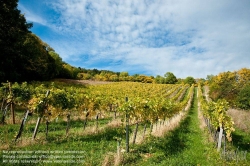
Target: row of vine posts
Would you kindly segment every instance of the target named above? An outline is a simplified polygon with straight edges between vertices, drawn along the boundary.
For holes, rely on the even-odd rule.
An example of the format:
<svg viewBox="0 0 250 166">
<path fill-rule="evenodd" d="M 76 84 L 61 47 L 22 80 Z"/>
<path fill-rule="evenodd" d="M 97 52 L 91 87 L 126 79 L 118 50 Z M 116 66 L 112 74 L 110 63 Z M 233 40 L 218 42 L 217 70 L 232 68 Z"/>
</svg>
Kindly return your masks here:
<svg viewBox="0 0 250 166">
<path fill-rule="evenodd" d="M 36 137 L 41 121 L 41 120 L 44 116 L 46 114 L 49 112 L 48 107 L 49 103 L 48 102 L 48 97 L 50 93 L 50 89 L 49 91 L 48 89 L 45 95 L 41 95 L 39 99 L 39 102 L 36 103 L 36 111 L 38 112 L 38 116 L 35 128 L 32 137 L 33 141 Z M 10 106 L 12 114 L 13 122 L 14 125 L 15 121 L 14 110 L 12 106 L 13 102 L 13 95 L 11 85 L 11 83 L 9 83 L 9 88 L 8 86 L 9 91 L 7 97 L 2 103 L 2 108 L 3 112 L 2 123 L 5 124 L 4 120 L 9 106 Z M 28 108 L 22 120 L 18 133 L 15 138 L 15 142 L 21 137 L 24 127 L 29 115 L 34 112 L 30 112 Z M 129 152 L 129 119 L 130 115 L 128 110 L 127 109 L 125 113 L 126 123 L 126 152 Z M 67 137 L 69 131 L 70 125 L 70 113 L 67 113 L 67 122 L 66 135 Z M 47 117 L 46 122 L 46 139 L 48 138 L 49 124 L 49 120 Z M 135 143 L 136 135 L 138 128 L 138 121 L 137 123 L 134 134 L 133 144 Z M 86 126 L 88 114 L 88 112 L 87 111 L 86 117 L 84 123 L 84 129 Z M 96 119 L 96 124 L 98 128 L 98 115 L 100 114 L 97 114 Z M 186 105 L 188 100 L 181 104 L 183 108 L 181 109 L 184 109 L 183 105 Z M 153 124 L 151 121 L 150 130 L 151 132 L 152 130 Z M 128 97 L 125 97 L 125 103 L 128 102 Z M 144 130 L 144 135 L 146 130 L 146 125 L 145 123 Z M 119 146 L 121 140 L 117 139 Z M 193 85 L 191 89 L 193 92 Z M 116 114 L 116 110 L 115 109 L 115 113 Z M 191 99 L 191 97 L 188 98 Z M 116 116 L 115 114 L 115 118 L 116 118 Z M 184 94 L 183 92 L 182 95 Z"/>
<path fill-rule="evenodd" d="M 201 105 L 201 112 L 203 116 L 204 121 L 207 127 L 209 132 L 212 137 L 218 152 L 222 153 L 221 154 L 221 157 L 225 159 L 226 160 L 236 160 L 237 163 L 240 160 L 246 160 L 246 156 L 247 152 L 248 151 L 240 152 L 238 147 L 237 150 L 233 151 L 228 150 L 227 145 L 228 143 L 232 142 L 232 132 L 235 130 L 233 126 L 234 122 L 233 122 L 232 118 L 227 115 L 226 112 L 228 109 L 228 103 L 224 100 L 220 100 L 216 102 L 210 101 L 212 100 L 207 97 L 205 100 L 202 92 L 201 85 L 198 85 L 198 95 L 199 101 Z"/>
</svg>

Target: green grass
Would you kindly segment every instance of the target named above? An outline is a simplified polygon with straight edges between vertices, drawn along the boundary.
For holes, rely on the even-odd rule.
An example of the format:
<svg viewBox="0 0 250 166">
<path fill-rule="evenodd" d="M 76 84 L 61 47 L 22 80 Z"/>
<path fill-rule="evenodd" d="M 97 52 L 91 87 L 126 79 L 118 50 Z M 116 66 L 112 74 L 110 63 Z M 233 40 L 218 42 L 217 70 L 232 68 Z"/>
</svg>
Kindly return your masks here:
<svg viewBox="0 0 250 166">
<path fill-rule="evenodd" d="M 60 134 L 51 133 L 51 135 L 47 141 L 44 140 L 44 138 L 38 139 L 33 144 L 23 147 L 17 147 L 13 146 L 8 149 L 8 151 L 34 151 L 32 152 L 41 151 L 79 151 L 83 152 L 82 156 L 84 161 L 84 163 L 79 163 L 79 165 L 100 165 L 104 159 L 105 155 L 106 154 L 115 150 L 116 148 L 117 143 L 115 139 L 114 140 L 114 136 L 120 136 L 123 129 L 115 128 L 106 128 L 101 132 L 89 135 L 80 136 L 78 135 L 72 134 L 67 137 Z M 0 159 L 2 162 L 2 155 L 4 154 L 0 154 Z M 40 163 L 40 165 L 52 165 L 50 164 L 44 164 Z M 18 165 L 23 165 L 21 164 L 15 164 Z M 77 164 L 75 163 L 74 163 L 75 166 Z M 68 165 L 72 165 L 73 164 L 68 164 Z M 9 163 L 9 165 L 13 165 L 11 164 Z M 2 164 L 1 162 L 0 165 Z"/>
<path fill-rule="evenodd" d="M 232 133 L 233 143 L 233 144 L 235 147 L 239 147 L 239 149 L 245 151 L 245 150 L 249 151 L 250 149 L 250 133 L 245 132 L 240 130 L 241 129 L 236 128 L 236 131 Z"/>
<path fill-rule="evenodd" d="M 79 165 L 100 165 L 104 159 L 106 154 L 116 150 L 117 141 L 113 137 L 123 135 L 123 127 L 117 128 L 104 128 L 98 132 L 84 133 L 87 131 L 83 129 L 83 121 L 79 120 L 72 120 L 70 123 L 70 131 L 68 137 L 66 137 L 66 130 L 67 122 L 59 119 L 58 123 L 52 122 L 49 126 L 49 131 L 48 138 L 46 141 L 45 134 L 45 126 L 44 122 L 40 125 L 36 140 L 32 142 L 31 138 L 36 124 L 26 124 L 21 138 L 15 144 L 14 139 L 17 133 L 20 124 L 11 124 L 0 126 L 0 134 L 1 138 L 0 143 L 0 148 L 5 144 L 11 145 L 7 149 L 3 148 L 8 151 L 30 151 L 34 152 L 39 151 L 78 151 L 85 152 L 81 155 L 83 155 L 84 163 L 79 163 Z M 99 119 L 99 129 L 104 127 L 112 119 L 108 118 L 106 119 Z M 89 120 L 86 127 L 91 127 L 95 128 L 96 120 Z M 1 149 L 0 154 L 0 165 L 2 165 L 3 156 L 3 152 Z M 54 165 L 52 164 L 45 164 L 40 163 L 40 165 Z M 3 165 L 14 165 L 9 163 Z M 26 165 L 24 164 L 14 164 L 17 165 Z M 65 164 L 68 165 L 73 165 L 71 164 Z M 76 163 L 73 164 L 76 165 Z"/>
<path fill-rule="evenodd" d="M 235 132 L 232 133 L 232 135 L 233 141 L 231 145 L 228 145 L 234 150 L 238 149 L 238 152 L 246 152 L 246 151 L 248 152 L 246 156 L 246 160 L 249 161 L 250 161 L 250 153 L 249 155 L 250 149 L 250 133 L 245 132 L 237 128 L 236 128 Z M 250 163 L 249 164 L 250 166 Z"/>
<path fill-rule="evenodd" d="M 187 114 L 181 121 L 178 127 L 172 131 L 168 132 L 164 137 L 160 138 L 159 137 L 147 136 L 142 144 L 130 146 L 130 153 L 123 153 L 123 156 L 120 162 L 121 165 L 132 165 L 145 166 L 156 165 L 163 166 L 200 165 L 204 166 L 231 165 L 249 165 L 249 153 L 247 156 L 247 161 L 225 161 L 220 158 L 220 154 L 214 147 L 214 143 L 210 142 L 208 138 L 208 133 L 207 129 L 201 129 L 199 119 L 198 119 L 196 90 L 195 92 L 195 96 L 191 107 Z M 44 121 L 40 126 L 36 141 L 31 140 L 35 124 L 29 124 L 29 120 L 36 119 L 36 117 L 31 117 L 28 120 L 20 142 L 30 141 L 31 143 L 21 146 L 17 146 L 12 142 L 19 128 L 19 124 L 13 125 L 8 125 L 0 126 L 0 147 L 5 144 L 12 145 L 7 150 L 42 151 L 80 151 L 85 153 L 82 154 L 84 162 L 77 165 L 102 165 L 102 164 L 107 156 L 111 155 L 109 162 L 113 166 L 114 155 L 116 154 L 117 142 L 114 137 L 122 137 L 121 149 L 125 149 L 125 127 L 111 128 L 104 127 L 112 119 L 99 119 L 99 128 L 105 128 L 95 133 L 83 133 L 87 131 L 83 129 L 83 121 L 79 120 L 72 120 L 70 123 L 70 133 L 67 138 L 65 132 L 67 123 L 61 119 L 59 119 L 58 123 L 52 122 L 49 128 L 50 129 L 48 139 L 45 139 L 45 126 Z M 250 141 L 250 134 L 238 130 L 233 133 L 233 145 L 241 151 L 249 151 Z M 88 121 L 88 126 L 95 126 L 95 120 Z M 0 165 L 2 165 L 3 151 L 0 151 Z M 133 135 L 134 126 L 130 126 L 130 135 Z M 40 163 L 39 165 L 54 165 L 52 164 L 44 164 Z M 14 165 L 12 164 L 4 164 L 7 165 Z M 73 165 L 71 164 L 63 164 L 66 165 Z"/>
<path fill-rule="evenodd" d="M 122 161 L 124 165 L 133 165 L 144 166 L 157 165 L 161 166 L 170 165 L 176 166 L 177 165 L 203 165 L 207 166 L 228 165 L 250 165 L 249 154 L 247 154 L 247 160 L 234 160 L 226 161 L 220 157 L 222 155 L 216 149 L 214 143 L 209 141 L 209 134 L 206 128 L 202 129 L 199 127 L 200 123 L 198 117 L 197 98 L 195 93 L 194 100 L 190 109 L 186 117 L 180 122 L 180 126 L 174 130 L 166 134 L 164 138 L 151 137 L 145 142 L 143 144 L 134 146 L 133 150 L 130 154 L 126 154 L 123 161 Z M 249 152 L 250 142 L 250 138 L 249 133 L 243 132 L 239 130 L 233 133 L 233 143 L 234 147 L 238 147 L 239 152 L 245 151 Z M 228 145 L 228 149 L 231 150 L 232 146 Z"/>
<path fill-rule="evenodd" d="M 125 157 L 123 164 L 128 165 L 138 165 L 142 166 L 156 165 L 202 165 L 213 165 L 222 164 L 224 161 L 220 160 L 219 153 L 214 149 L 213 144 L 207 141 L 207 134 L 204 134 L 204 131 L 199 128 L 199 121 L 197 113 L 197 98 L 195 97 L 191 108 L 186 117 L 181 122 L 179 127 L 174 130 L 170 132 L 163 138 L 159 138 L 153 137 L 149 138 L 146 142 L 141 145 L 134 146 L 133 152 Z"/>
</svg>

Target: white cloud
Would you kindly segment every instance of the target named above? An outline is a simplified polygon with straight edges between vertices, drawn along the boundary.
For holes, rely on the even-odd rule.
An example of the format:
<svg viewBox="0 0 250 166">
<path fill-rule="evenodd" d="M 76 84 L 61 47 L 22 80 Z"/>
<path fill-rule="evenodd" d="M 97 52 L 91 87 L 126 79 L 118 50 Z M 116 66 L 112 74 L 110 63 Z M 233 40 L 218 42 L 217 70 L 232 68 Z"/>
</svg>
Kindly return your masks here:
<svg viewBox="0 0 250 166">
<path fill-rule="evenodd" d="M 29 22 L 34 22 L 45 26 L 47 23 L 47 21 L 38 15 L 33 12 L 33 11 L 28 9 L 21 4 L 18 5 L 19 8 L 25 16 L 26 20 Z"/>
<path fill-rule="evenodd" d="M 169 71 L 173 72 L 178 77 L 185 77 L 189 76 L 205 78 L 209 74 L 217 74 L 220 72 L 230 70 L 237 70 L 243 67 L 249 67 L 250 58 L 249 54 L 250 50 L 250 23 L 249 19 L 250 13 L 250 2 L 246 0 L 238 1 L 214 0 L 208 1 L 192 0 L 157 0 L 153 1 L 141 0 L 128 0 L 124 1 L 106 0 L 97 1 L 93 0 L 76 0 L 72 1 L 64 0 L 59 0 L 55 1 L 47 1 L 48 6 L 53 8 L 59 16 L 54 20 L 52 16 L 45 24 L 66 37 L 52 41 L 56 47 L 59 54 L 67 60 L 77 59 L 77 62 L 83 56 L 89 55 L 87 59 L 82 60 L 84 65 L 95 66 L 95 62 L 100 62 L 107 59 L 110 63 L 106 65 L 102 64 L 102 68 L 113 70 L 142 71 L 151 75 L 163 74 Z M 119 61 L 121 65 L 108 66 Z M 39 17 L 33 19 L 43 22 Z M 34 15 L 30 14 L 30 18 Z"/>
</svg>

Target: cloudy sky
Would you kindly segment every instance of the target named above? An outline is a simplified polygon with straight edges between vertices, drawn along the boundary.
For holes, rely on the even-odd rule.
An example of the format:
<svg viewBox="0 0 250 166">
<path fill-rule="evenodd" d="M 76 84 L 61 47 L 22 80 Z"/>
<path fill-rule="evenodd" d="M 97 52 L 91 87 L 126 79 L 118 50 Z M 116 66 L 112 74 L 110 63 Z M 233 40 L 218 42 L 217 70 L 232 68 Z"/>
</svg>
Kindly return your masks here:
<svg viewBox="0 0 250 166">
<path fill-rule="evenodd" d="M 28 22 L 33 22 L 33 27 L 31 31 L 40 37 L 43 41 L 47 43 L 62 57 L 64 61 L 74 66 L 90 69 L 94 68 L 99 69 L 111 70 L 116 72 L 127 71 L 132 75 L 136 73 L 148 75 L 163 75 L 167 72 L 172 72 L 177 78 L 185 78 L 189 76 L 196 78 L 206 78 L 206 76 L 212 74 L 216 75 L 221 72 L 238 70 L 244 67 L 250 68 L 250 0 L 210 0 L 206 1 L 202 0 L 19 0 L 19 4 L 18 8 L 24 13 Z"/>
</svg>

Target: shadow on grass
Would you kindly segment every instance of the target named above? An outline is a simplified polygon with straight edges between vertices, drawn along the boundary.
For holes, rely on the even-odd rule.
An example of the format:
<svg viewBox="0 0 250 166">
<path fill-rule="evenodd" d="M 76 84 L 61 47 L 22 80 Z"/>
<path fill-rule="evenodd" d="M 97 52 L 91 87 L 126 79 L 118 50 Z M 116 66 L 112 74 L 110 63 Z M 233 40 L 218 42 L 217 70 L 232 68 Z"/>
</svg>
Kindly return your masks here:
<svg viewBox="0 0 250 166">
<path fill-rule="evenodd" d="M 67 139 L 65 136 L 60 139 L 58 139 L 58 136 L 61 134 L 56 134 L 49 136 L 48 140 L 46 141 L 52 142 L 56 142 L 54 143 L 59 144 L 66 143 L 74 139 L 77 139 L 77 141 L 86 142 L 92 142 L 109 141 L 116 141 L 114 137 L 119 137 L 123 136 L 125 139 L 125 134 L 123 133 L 124 129 L 125 128 L 108 128 L 104 129 L 104 131 L 99 132 L 92 134 L 84 135 L 81 137 L 78 135 L 69 135 Z"/>
<path fill-rule="evenodd" d="M 232 133 L 233 142 L 233 146 L 237 148 L 239 147 L 239 150 L 250 151 L 250 134 L 248 134 L 244 132 L 240 131 L 237 131 Z"/>
<path fill-rule="evenodd" d="M 157 141 L 151 146 L 153 146 L 157 149 L 154 151 L 159 151 L 163 152 L 165 156 L 176 155 L 177 153 L 181 153 L 186 147 L 187 137 L 186 139 L 186 134 L 189 133 L 190 133 L 189 127 L 191 120 L 190 116 L 187 116 L 185 119 L 180 122 L 180 126 L 174 130 L 170 132 L 163 138 L 157 138 Z M 192 113 L 190 109 L 190 114 Z M 153 139 L 155 139 L 154 137 Z"/>
<path fill-rule="evenodd" d="M 185 118 L 181 120 L 178 127 L 171 131 L 166 134 L 163 138 L 153 137 L 154 136 L 149 137 L 147 141 L 144 143 L 140 145 L 136 145 L 133 147 L 134 149 L 125 159 L 123 162 L 124 165 L 129 165 L 137 163 L 140 160 L 151 160 L 148 162 L 152 163 L 157 164 L 163 163 L 161 162 L 168 159 L 166 158 L 178 157 L 179 154 L 183 153 L 183 151 L 191 147 L 188 139 L 189 135 L 193 132 L 191 126 L 192 121 L 192 117 L 195 113 L 195 109 L 197 109 L 194 103 L 198 101 L 197 100 L 194 96 L 191 107 Z"/>
<path fill-rule="evenodd" d="M 154 155 L 150 159 L 154 164 L 159 163 L 160 163 L 167 158 L 170 158 L 176 156 L 181 153 L 187 148 L 189 148 L 188 146 L 188 142 L 187 135 L 188 135 L 192 132 L 190 128 L 191 118 L 191 117 L 194 113 L 194 100 L 192 104 L 192 105 L 186 117 L 182 120 L 181 121 L 179 126 L 175 129 L 166 134 L 164 138 L 153 137 L 149 137 L 147 141 L 143 144 L 139 145 L 135 145 L 135 149 L 132 153 L 131 151 L 131 156 L 132 158 L 136 156 L 139 158 L 133 160 L 135 162 L 139 160 L 143 158 L 140 157 L 143 155 Z M 126 162 L 122 164 L 128 165 L 133 163 L 133 161 L 127 162 L 129 161 L 124 161 Z M 138 155 L 138 154 L 142 154 L 142 155 Z"/>
<path fill-rule="evenodd" d="M 60 131 L 64 132 L 66 131 L 67 123 L 66 121 L 60 120 L 58 122 L 54 122 L 54 121 L 49 123 L 49 135 L 53 134 L 53 132 L 60 132 Z M 81 128 L 83 129 L 84 124 L 84 120 L 76 119 L 78 120 L 71 120 L 70 123 L 70 128 Z M 43 118 L 43 120 L 39 127 L 39 133 L 44 133 L 46 132 L 46 128 L 45 121 Z M 111 119 L 112 118 L 108 118 L 104 119 L 99 119 L 98 123 L 99 125 L 99 126 L 107 124 Z M 26 130 L 32 134 L 35 128 L 35 124 L 28 124 L 25 130 Z M 88 119 L 87 126 L 91 126 L 95 125 L 96 121 L 94 120 L 89 120 Z"/>
</svg>

